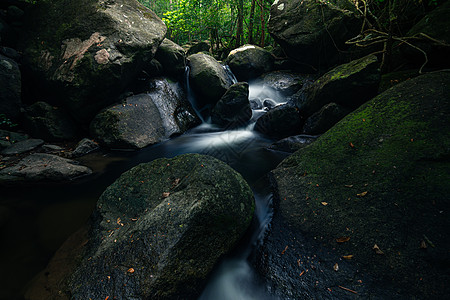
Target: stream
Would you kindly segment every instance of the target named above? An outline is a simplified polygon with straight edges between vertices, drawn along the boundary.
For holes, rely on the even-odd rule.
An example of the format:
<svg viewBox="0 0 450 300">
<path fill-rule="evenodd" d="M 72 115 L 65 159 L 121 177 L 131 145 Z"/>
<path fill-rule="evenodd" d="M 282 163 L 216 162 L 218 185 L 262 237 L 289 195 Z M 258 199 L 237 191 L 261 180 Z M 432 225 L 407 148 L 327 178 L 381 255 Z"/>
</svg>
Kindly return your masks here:
<svg viewBox="0 0 450 300">
<path fill-rule="evenodd" d="M 16 296 L 22 294 L 27 282 L 44 268 L 53 254 L 67 237 L 85 224 L 101 193 L 124 172 L 139 164 L 163 157 L 169 158 L 186 153 L 198 153 L 213 156 L 227 163 L 245 178 L 253 190 L 256 203 L 255 215 L 251 227 L 235 250 L 224 258 L 216 268 L 199 299 L 229 300 L 246 299 L 273 299 L 266 291 L 264 284 L 250 265 L 247 260 L 257 243 L 261 242 L 272 216 L 272 197 L 266 174 L 286 157 L 286 153 L 268 150 L 267 147 L 274 141 L 252 130 L 256 118 L 253 118 L 249 125 L 243 128 L 225 131 L 206 122 L 182 135 L 138 151 L 116 151 L 90 154 L 80 159 L 81 163 L 90 166 L 94 171 L 93 175 L 72 184 L 46 186 L 42 185 L 29 187 L 4 189 L 0 205 L 0 216 L 5 216 L 6 225 L 1 227 L 1 239 L 6 242 L 0 249 L 0 263 L 6 272 L 0 272 L 0 281 L 5 288 L 0 289 L 0 299 L 21 299 Z M 250 97 L 256 97 L 264 91 L 261 86 L 250 86 Z M 254 117 L 264 114 L 264 109 L 253 110 Z M 191 102 L 195 100 L 190 96 Z"/>
</svg>

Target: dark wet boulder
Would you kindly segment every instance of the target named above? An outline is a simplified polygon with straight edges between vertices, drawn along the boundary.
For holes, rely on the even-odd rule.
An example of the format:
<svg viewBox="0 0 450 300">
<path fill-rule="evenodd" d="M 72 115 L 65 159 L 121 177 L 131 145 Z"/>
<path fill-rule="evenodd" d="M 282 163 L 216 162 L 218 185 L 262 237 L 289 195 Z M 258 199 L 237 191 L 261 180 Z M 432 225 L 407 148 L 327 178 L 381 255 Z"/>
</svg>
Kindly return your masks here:
<svg viewBox="0 0 450 300">
<path fill-rule="evenodd" d="M 283 97 L 289 97 L 293 95 L 301 89 L 305 83 L 307 83 L 314 79 L 309 75 L 303 75 L 290 72 L 286 71 L 275 71 L 277 72 L 272 72 L 262 75 L 260 79 L 256 83 L 262 84 L 264 88 L 269 88 L 279 93 Z"/>
<path fill-rule="evenodd" d="M 317 136 L 306 135 L 302 134 L 302 135 L 291 136 L 280 140 L 274 143 L 268 147 L 268 149 L 285 152 L 292 153 L 298 150 L 307 146 L 313 142 L 317 139 Z"/>
<path fill-rule="evenodd" d="M 195 42 L 189 45 L 188 46 L 187 53 L 188 57 L 190 55 L 196 54 L 200 52 L 209 52 L 210 48 L 210 45 L 208 41 L 201 41 L 199 42 Z"/>
<path fill-rule="evenodd" d="M 198 96 L 199 104 L 206 105 L 206 104 L 215 105 L 232 84 L 225 70 L 221 64 L 211 56 L 203 53 L 189 55 L 188 59 L 190 67 L 190 71 L 189 78 L 192 88 Z"/>
<path fill-rule="evenodd" d="M 370 55 L 339 66 L 326 73 L 313 83 L 309 85 L 290 98 L 304 116 L 309 116 L 318 111 L 325 105 L 333 102 L 349 108 L 356 108 L 377 94 L 380 78 L 379 64 L 375 55 Z"/>
<path fill-rule="evenodd" d="M 164 74 L 178 78 L 183 78 L 185 72 L 186 64 L 186 54 L 183 48 L 177 44 L 170 40 L 166 38 L 162 42 L 157 51 L 155 57 L 162 65 Z"/>
<path fill-rule="evenodd" d="M 199 120 L 186 98 L 181 86 L 177 83 L 170 83 L 165 79 L 155 79 L 153 82 L 153 89 L 147 93 L 131 96 L 118 103 L 103 110 L 95 117 L 90 126 L 91 135 L 102 145 L 109 148 L 137 149 L 163 141 L 174 135 L 180 134 L 197 124 Z"/>
<path fill-rule="evenodd" d="M 303 129 L 303 133 L 311 135 L 315 135 L 324 133 L 344 117 L 351 111 L 335 103 L 329 103 L 323 107 L 317 112 L 313 114 L 313 115 L 306 119 Z"/>
<path fill-rule="evenodd" d="M 219 125 L 227 127 L 238 127 L 243 126 L 248 123 L 252 115 L 252 112 L 248 98 L 249 92 L 249 85 L 245 81 L 232 85 L 216 104 L 212 111 L 211 116 L 212 122 Z"/>
<path fill-rule="evenodd" d="M 29 139 L 30 139 L 29 135 L 23 133 L 19 133 L 6 130 L 1 130 L 0 128 L 0 150 L 2 150 L 8 147 L 17 142 L 23 141 Z"/>
<path fill-rule="evenodd" d="M 268 30 L 273 37 L 280 45 L 288 56 L 298 63 L 324 68 L 330 67 L 338 63 L 342 60 L 340 52 L 349 48 L 344 42 L 358 35 L 361 29 L 362 19 L 355 14 L 355 7 L 350 1 L 342 0 L 323 1 L 309 0 L 276 0 L 272 5 L 270 12 L 270 17 L 268 25 Z"/>
<path fill-rule="evenodd" d="M 226 62 L 229 66 L 233 73 L 239 81 L 249 81 L 250 79 L 254 79 L 260 76 L 261 74 L 269 72 L 273 70 L 274 58 L 270 52 L 258 46 L 252 45 L 244 45 L 240 47 L 231 51 L 226 60 Z"/>
<path fill-rule="evenodd" d="M 131 298 L 146 299 L 197 299 L 203 288 L 210 273 L 221 257 L 231 250 L 244 234 L 252 219 L 254 208 L 253 193 L 241 175 L 224 163 L 212 157 L 194 154 L 188 154 L 169 159 L 160 159 L 137 166 L 125 173 L 104 192 L 98 201 L 91 219 L 89 230 L 78 233 L 78 241 L 74 243 L 69 241 L 59 250 L 46 269 L 27 293 L 30 299 L 50 299 L 58 295 L 64 298 L 87 299 L 103 299 L 107 296 L 119 299 Z"/>
<path fill-rule="evenodd" d="M 0 55 L 0 114 L 4 115 L 10 119 L 15 120 L 19 117 L 20 113 L 20 109 L 22 104 L 21 99 L 21 73 L 18 64 L 13 60 L 5 56 Z"/>
<path fill-rule="evenodd" d="M 450 50 L 449 43 L 450 45 L 450 2 L 446 2 L 441 5 L 429 13 L 424 17 L 407 32 L 406 36 L 414 36 L 418 38 L 412 39 L 410 43 L 415 47 L 410 46 L 406 44 L 402 44 L 400 48 L 401 53 L 407 58 L 409 62 L 415 65 L 420 66 L 425 63 L 426 59 L 428 60 L 426 67 L 437 67 L 441 69 L 450 67 L 450 57 L 448 54 Z M 423 50 L 427 55 L 427 59 L 422 52 Z M 417 48 L 421 49 L 422 51 L 418 50 Z"/>
<path fill-rule="evenodd" d="M 12 144 L 8 147 L 3 150 L 2 150 L 1 154 L 10 156 L 14 155 L 21 154 L 31 151 L 44 144 L 44 141 L 40 139 L 25 139 L 27 140 L 19 141 L 17 142 Z"/>
<path fill-rule="evenodd" d="M 279 138 L 283 138 L 294 135 L 299 134 L 303 125 L 303 122 L 298 110 L 295 106 L 284 104 L 285 105 L 280 105 L 270 110 L 266 113 L 261 116 L 256 122 L 254 129 L 259 132 L 263 133 L 269 136 Z"/>
<path fill-rule="evenodd" d="M 35 91 L 53 98 L 52 100 L 61 102 L 59 106 L 64 105 L 76 119 L 85 124 L 89 122 L 99 110 L 116 101 L 121 92 L 131 84 L 143 69 L 146 63 L 151 61 L 166 33 L 166 26 L 154 13 L 134 0 L 117 0 L 113 1 L 93 0 L 58 0 L 54 1 L 39 1 L 39 5 L 32 15 L 28 17 L 27 34 L 23 39 L 21 47 L 27 60 L 26 66 L 39 81 Z"/>
<path fill-rule="evenodd" d="M 24 124 L 28 132 L 34 137 L 43 139 L 50 142 L 57 141 L 71 140 L 77 135 L 77 126 L 68 113 L 61 109 L 53 106 L 45 102 L 37 102 L 26 108 L 25 113 Z"/>
<path fill-rule="evenodd" d="M 66 159 L 55 155 L 40 153 L 34 153 L 22 159 L 14 165 L 0 170 L 0 184 L 14 184 L 50 182 L 59 182 L 71 180 L 91 174 L 92 172 L 89 168 L 80 165 L 75 161 Z"/>
<path fill-rule="evenodd" d="M 284 222 L 283 228 L 291 228 L 293 236 L 275 229 L 271 233 L 271 245 L 277 247 L 268 250 L 276 252 L 280 245 L 300 246 L 293 240 L 299 232 L 316 241 L 325 252 L 334 248 L 337 256 L 326 266 L 332 267 L 342 256 L 353 255 L 352 262 L 360 274 L 338 284 L 358 292 L 365 288 L 355 280 L 365 276 L 371 277 L 375 286 L 383 286 L 384 290 L 396 291 L 398 298 L 445 298 L 448 292 L 449 273 L 442 266 L 450 264 L 448 231 L 450 220 L 446 212 L 450 206 L 450 166 L 449 162 L 450 122 L 450 72 L 438 72 L 417 77 L 399 84 L 379 95 L 348 115 L 308 147 L 301 149 L 285 160 L 273 171 L 272 176 L 277 192 L 275 222 Z M 286 257 L 278 255 L 265 267 L 269 277 L 287 285 L 285 270 L 291 270 L 292 261 Z M 295 299 L 304 285 L 299 279 L 290 290 Z M 301 254 L 292 251 L 294 258 Z"/>
</svg>

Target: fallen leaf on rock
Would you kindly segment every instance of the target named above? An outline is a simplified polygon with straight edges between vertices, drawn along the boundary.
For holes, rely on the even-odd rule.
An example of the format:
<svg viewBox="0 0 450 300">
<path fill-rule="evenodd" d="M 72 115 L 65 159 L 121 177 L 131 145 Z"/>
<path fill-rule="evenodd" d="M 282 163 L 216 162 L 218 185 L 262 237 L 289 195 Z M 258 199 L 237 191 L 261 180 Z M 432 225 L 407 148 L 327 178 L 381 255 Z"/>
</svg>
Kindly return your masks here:
<svg viewBox="0 0 450 300">
<path fill-rule="evenodd" d="M 352 149 L 353 148 L 355 147 L 353 143 L 351 142 L 350 141 L 349 145 Z"/>
<path fill-rule="evenodd" d="M 338 263 L 336 263 L 333 267 L 333 269 L 337 272 L 339 269 Z"/>
<path fill-rule="evenodd" d="M 301 277 L 305 272 L 306 271 L 302 271 L 299 275 Z"/>
<path fill-rule="evenodd" d="M 344 255 L 343 258 L 347 260 L 349 260 L 353 258 L 353 255 Z"/>
<path fill-rule="evenodd" d="M 384 253 L 379 247 L 376 243 L 373 247 L 373 250 L 375 250 L 375 253 L 380 255 L 384 255 Z"/>
<path fill-rule="evenodd" d="M 329 204 L 326 202 L 321 202 L 322 205 L 327 206 Z"/>
<path fill-rule="evenodd" d="M 170 192 L 163 192 L 162 197 L 165 198 L 169 197 L 170 196 Z"/>
<path fill-rule="evenodd" d="M 354 185 L 345 185 L 345 187 L 350 188 L 354 187 L 352 186 Z"/>
<path fill-rule="evenodd" d="M 283 256 L 288 248 L 288 246 L 284 247 L 286 248 L 281 252 L 281 253 Z"/>
<path fill-rule="evenodd" d="M 355 196 L 359 197 L 362 197 L 366 196 L 368 192 L 366 191 L 361 193 L 360 193 Z"/>
<path fill-rule="evenodd" d="M 135 272 L 134 268 L 130 268 L 126 271 L 129 273 L 134 273 Z"/>
<path fill-rule="evenodd" d="M 427 249 L 427 245 L 425 241 L 423 239 L 421 242 L 420 248 L 423 249 Z"/>
<path fill-rule="evenodd" d="M 335 242 L 342 243 L 346 242 L 350 240 L 350 237 L 341 237 L 335 240 L 337 241 Z"/>
</svg>

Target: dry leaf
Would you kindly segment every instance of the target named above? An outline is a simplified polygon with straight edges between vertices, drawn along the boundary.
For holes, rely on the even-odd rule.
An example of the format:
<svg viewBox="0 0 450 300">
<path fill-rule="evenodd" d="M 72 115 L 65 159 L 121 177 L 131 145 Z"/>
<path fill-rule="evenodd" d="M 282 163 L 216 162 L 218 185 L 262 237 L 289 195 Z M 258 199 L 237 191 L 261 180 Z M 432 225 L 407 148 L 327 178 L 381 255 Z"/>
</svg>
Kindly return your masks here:
<svg viewBox="0 0 450 300">
<path fill-rule="evenodd" d="M 420 248 L 423 249 L 427 249 L 427 245 L 425 241 L 423 239 L 421 242 Z"/>
<path fill-rule="evenodd" d="M 375 250 L 375 253 L 380 255 L 384 255 L 384 253 L 379 247 L 376 243 L 373 247 L 373 250 Z"/>
<path fill-rule="evenodd" d="M 335 240 L 337 241 L 335 242 L 342 243 L 346 242 L 350 240 L 350 237 L 341 237 Z"/>
<path fill-rule="evenodd" d="M 361 193 L 360 193 L 355 196 L 359 197 L 362 197 L 366 196 L 368 192 L 366 191 Z"/>
<path fill-rule="evenodd" d="M 321 202 L 322 205 L 327 206 L 329 204 L 326 202 Z"/>
<path fill-rule="evenodd" d="M 353 143 L 350 142 L 349 145 L 350 147 L 354 148 L 355 147 Z"/>
<path fill-rule="evenodd" d="M 345 187 L 352 188 L 354 186 L 352 185 L 345 185 Z"/>
<path fill-rule="evenodd" d="M 281 252 L 281 253 L 283 256 L 288 248 L 288 246 L 284 247 L 286 248 Z"/>
<path fill-rule="evenodd" d="M 353 257 L 353 255 L 346 255 L 342 257 L 347 260 L 351 260 Z"/>
<path fill-rule="evenodd" d="M 163 192 L 162 197 L 165 198 L 169 197 L 170 196 L 170 192 Z"/>
<path fill-rule="evenodd" d="M 337 272 L 339 269 L 338 263 L 336 263 L 333 267 L 333 269 Z"/>
<path fill-rule="evenodd" d="M 134 273 L 135 272 L 134 268 L 130 268 L 126 271 L 129 273 Z"/>
</svg>

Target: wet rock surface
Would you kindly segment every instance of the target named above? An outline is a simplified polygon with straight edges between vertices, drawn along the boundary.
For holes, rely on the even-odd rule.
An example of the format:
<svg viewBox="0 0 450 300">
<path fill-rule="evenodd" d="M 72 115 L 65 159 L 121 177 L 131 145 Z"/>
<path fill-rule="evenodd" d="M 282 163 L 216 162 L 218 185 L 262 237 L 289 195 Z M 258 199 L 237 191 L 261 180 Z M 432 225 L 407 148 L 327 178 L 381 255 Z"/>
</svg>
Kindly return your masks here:
<svg viewBox="0 0 450 300">
<path fill-rule="evenodd" d="M 273 108 L 259 118 L 256 122 L 254 129 L 259 132 L 263 133 L 271 137 L 283 138 L 300 133 L 303 123 L 297 108 L 295 106 L 284 104 L 285 105 L 280 105 Z"/>
<path fill-rule="evenodd" d="M 193 154 L 188 154 L 169 159 L 160 159 L 136 167 L 125 173 L 103 193 L 97 204 L 89 230 L 75 235 L 63 246 L 28 292 L 29 299 L 47 299 L 52 296 L 59 299 L 78 298 L 119 298 L 196 299 L 201 291 L 207 277 L 220 257 L 230 251 L 246 230 L 252 218 L 254 207 L 253 193 L 241 176 L 224 163 L 211 157 Z"/>
<path fill-rule="evenodd" d="M 18 65 L 14 60 L 0 54 L 0 114 L 4 114 L 8 118 L 13 119 L 13 120 L 18 118 L 20 113 L 20 109 L 22 105 L 21 98 L 21 73 Z"/>
<path fill-rule="evenodd" d="M 248 81 L 256 78 L 260 76 L 261 74 L 269 72 L 273 70 L 274 62 L 274 58 L 270 52 L 258 46 L 252 45 L 244 45 L 240 47 L 231 51 L 226 60 L 226 62 L 236 77 L 240 81 Z"/>
<path fill-rule="evenodd" d="M 144 94 L 135 95 L 127 98 L 121 103 L 112 106 L 102 111 L 95 117 L 90 126 L 90 130 L 93 137 L 101 144 L 109 148 L 137 149 L 163 141 L 176 134 L 181 134 L 198 123 L 198 119 L 185 97 L 184 93 L 178 84 L 171 84 L 165 79 L 156 79 L 153 81 L 154 89 Z"/>
</svg>

